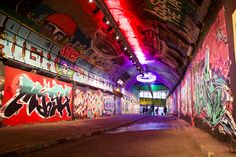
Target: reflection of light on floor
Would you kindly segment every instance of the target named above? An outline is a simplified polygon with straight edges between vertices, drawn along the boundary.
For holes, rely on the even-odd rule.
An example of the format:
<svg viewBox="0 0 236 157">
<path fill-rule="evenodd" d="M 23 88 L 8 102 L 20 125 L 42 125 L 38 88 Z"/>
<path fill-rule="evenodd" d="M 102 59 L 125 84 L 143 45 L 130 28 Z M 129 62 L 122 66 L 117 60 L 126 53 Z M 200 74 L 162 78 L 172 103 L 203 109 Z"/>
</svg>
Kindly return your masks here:
<svg viewBox="0 0 236 157">
<path fill-rule="evenodd" d="M 165 123 L 149 122 L 151 123 L 146 123 L 136 124 L 130 125 L 126 127 L 121 127 L 113 131 L 111 131 L 105 132 L 109 134 L 116 133 L 128 132 L 133 131 L 140 131 L 155 130 L 159 130 L 172 129 L 173 127 L 176 128 L 178 127 L 177 124 L 169 124 Z"/>
<path fill-rule="evenodd" d="M 113 11 L 111 9 L 110 11 L 113 17 L 116 21 L 118 24 L 119 22 L 119 27 L 123 30 L 124 30 L 125 35 L 128 41 L 133 47 L 135 51 L 134 52 L 136 55 L 138 59 L 141 64 L 145 64 L 146 63 L 146 59 L 143 53 L 141 48 L 140 47 L 138 40 L 135 38 L 134 37 L 136 36 L 132 28 L 130 19 L 127 16 L 122 10 L 122 9 L 121 5 L 119 0 L 107 0 L 105 1 L 109 9 L 110 8 L 121 8 L 121 9 L 117 9 Z"/>
</svg>

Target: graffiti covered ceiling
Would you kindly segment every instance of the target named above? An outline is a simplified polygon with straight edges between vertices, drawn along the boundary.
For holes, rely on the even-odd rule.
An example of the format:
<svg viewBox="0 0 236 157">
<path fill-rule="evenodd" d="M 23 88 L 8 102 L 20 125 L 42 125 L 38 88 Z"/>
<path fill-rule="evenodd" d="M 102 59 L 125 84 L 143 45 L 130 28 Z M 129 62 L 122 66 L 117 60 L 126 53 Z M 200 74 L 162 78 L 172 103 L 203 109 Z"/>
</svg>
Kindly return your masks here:
<svg viewBox="0 0 236 157">
<path fill-rule="evenodd" d="M 72 57 L 64 56 L 68 60 L 77 64 L 84 66 L 97 73 L 105 73 L 109 75 L 115 83 L 119 78 L 127 85 L 137 84 L 136 77 L 140 72 L 136 65 L 138 61 L 145 72 L 151 72 L 156 75 L 157 79 L 156 84 L 163 84 L 171 90 L 174 88 L 181 78 L 192 57 L 194 54 L 193 50 L 196 45 L 206 16 L 213 0 L 96 0 L 92 2 L 88 0 L 36 0 L 32 1 L 28 0 L 13 0 L 15 1 L 2 0 L 0 9 L 4 12 L 12 16 L 39 33 L 61 45 L 63 51 L 59 54 L 63 56 L 64 49 L 78 53 Z M 105 14 L 104 9 L 109 11 L 109 16 L 111 15 L 115 23 L 109 23 Z M 117 26 L 122 33 L 123 38 L 117 35 L 113 25 Z M 132 52 L 127 52 L 123 40 L 127 40 Z M 131 59 L 130 54 L 135 55 Z M 105 7 L 100 5 L 105 3 Z"/>
</svg>

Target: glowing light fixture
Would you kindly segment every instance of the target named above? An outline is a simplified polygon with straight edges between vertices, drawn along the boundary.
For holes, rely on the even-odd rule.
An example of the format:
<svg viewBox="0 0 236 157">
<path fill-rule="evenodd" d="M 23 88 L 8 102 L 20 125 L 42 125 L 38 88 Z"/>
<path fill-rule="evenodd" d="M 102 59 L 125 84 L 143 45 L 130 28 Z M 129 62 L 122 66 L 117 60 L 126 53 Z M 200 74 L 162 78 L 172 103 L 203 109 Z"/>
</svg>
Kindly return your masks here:
<svg viewBox="0 0 236 157">
<path fill-rule="evenodd" d="M 93 1 L 94 0 L 89 0 L 89 3 L 92 3 Z"/>
<path fill-rule="evenodd" d="M 142 50 L 137 39 L 133 37 L 135 37 L 136 36 L 133 30 L 131 25 L 131 21 L 124 13 L 124 11 L 123 11 L 119 9 L 112 11 L 111 9 L 110 11 L 112 15 L 116 21 L 118 24 L 119 22 L 119 26 L 123 31 L 124 29 L 125 35 L 129 43 L 132 44 L 132 48 L 138 59 L 141 64 L 145 64 L 146 62 L 146 58 L 142 51 Z M 105 2 L 109 9 L 110 8 L 122 8 L 122 7 L 119 0 L 105 0 Z"/>
<path fill-rule="evenodd" d="M 117 81 L 118 84 L 123 85 L 124 82 L 120 79 Z"/>
<path fill-rule="evenodd" d="M 156 76 L 150 72 L 146 73 L 144 73 L 144 75 L 141 74 L 136 77 L 137 81 L 147 83 L 154 82 L 156 80 Z"/>
</svg>

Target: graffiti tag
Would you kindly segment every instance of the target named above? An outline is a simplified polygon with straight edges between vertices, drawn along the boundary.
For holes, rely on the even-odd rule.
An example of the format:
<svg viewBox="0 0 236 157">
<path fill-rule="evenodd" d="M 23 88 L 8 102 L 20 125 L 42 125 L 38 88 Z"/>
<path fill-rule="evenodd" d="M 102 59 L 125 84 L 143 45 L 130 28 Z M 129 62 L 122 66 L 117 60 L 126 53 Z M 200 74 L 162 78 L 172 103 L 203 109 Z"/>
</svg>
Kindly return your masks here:
<svg viewBox="0 0 236 157">
<path fill-rule="evenodd" d="M 30 79 L 29 79 L 27 75 L 23 74 L 19 79 L 19 83 L 18 86 L 20 87 L 19 89 L 13 97 L 8 101 L 4 107 L 5 108 L 4 113 L 5 118 L 8 118 L 14 115 L 18 114 L 25 104 L 27 107 L 27 113 L 29 117 L 33 111 L 37 111 L 36 112 L 40 117 L 45 118 L 49 118 L 59 113 L 60 116 L 64 115 L 63 114 L 64 109 L 66 109 L 67 115 L 67 116 L 71 116 L 72 115 L 70 107 L 70 99 L 68 96 L 71 89 L 70 87 L 65 87 L 64 89 L 61 85 L 57 85 L 54 81 L 52 86 L 51 88 L 49 83 L 44 82 L 45 84 L 43 88 L 39 82 L 34 82 Z"/>
</svg>

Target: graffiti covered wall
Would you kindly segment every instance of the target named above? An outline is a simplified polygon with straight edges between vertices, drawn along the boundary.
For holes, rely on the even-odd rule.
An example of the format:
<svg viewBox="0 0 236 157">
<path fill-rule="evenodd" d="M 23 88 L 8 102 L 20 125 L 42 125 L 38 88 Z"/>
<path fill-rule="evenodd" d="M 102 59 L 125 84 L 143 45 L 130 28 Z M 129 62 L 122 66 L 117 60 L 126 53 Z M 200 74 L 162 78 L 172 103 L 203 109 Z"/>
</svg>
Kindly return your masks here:
<svg viewBox="0 0 236 157">
<path fill-rule="evenodd" d="M 31 123 L 40 122 L 53 122 L 61 120 L 72 120 L 72 85 L 70 84 L 59 81 L 28 72 L 5 66 L 5 78 L 4 95 L 2 103 L 3 104 L 0 110 L 0 115 L 3 120 L 2 124 L 9 125 L 14 125 Z"/>
<path fill-rule="evenodd" d="M 124 114 L 133 114 L 141 112 L 139 111 L 140 109 L 140 105 L 133 100 L 132 100 L 128 97 L 124 96 L 123 98 L 122 96 L 121 103 L 121 113 Z"/>
<path fill-rule="evenodd" d="M 223 7 L 219 12 L 217 18 L 211 27 L 202 45 L 202 49 L 200 49 L 196 57 L 192 63 L 192 69 L 193 81 L 192 85 L 193 89 L 193 94 L 195 98 L 194 105 L 194 109 L 196 116 L 202 118 L 210 127 L 219 129 L 219 131 L 230 134 L 236 136 L 236 125 L 231 113 L 233 112 L 231 89 L 230 87 L 229 70 L 231 62 L 229 58 L 229 53 L 227 41 L 226 30 L 226 25 L 224 11 Z"/>
<path fill-rule="evenodd" d="M 173 98 L 175 94 L 174 92 L 173 94 L 169 96 L 166 100 L 166 104 L 168 111 L 168 113 L 173 114 L 174 110 L 173 107 L 174 109 L 174 102 L 173 104 L 174 100 Z"/>
<path fill-rule="evenodd" d="M 0 109 L 2 106 L 2 102 L 4 91 L 5 76 L 4 75 L 4 66 L 2 62 L 0 62 Z"/>
<path fill-rule="evenodd" d="M 115 96 L 107 95 L 105 96 L 104 97 L 104 110 L 106 115 L 113 115 L 115 110 L 115 106 L 114 97 Z"/>
<path fill-rule="evenodd" d="M 18 62 L 22 63 L 26 66 L 34 67 L 37 69 L 41 69 L 55 75 L 66 77 L 80 83 L 85 84 L 113 92 L 113 83 L 109 80 L 90 72 L 84 68 L 80 67 L 78 62 L 75 63 L 76 58 L 77 59 L 75 50 L 72 46 L 65 45 L 62 47 L 56 44 L 21 24 L 20 22 L 13 19 L 2 13 L 0 13 L 0 23 L 5 24 L 2 25 L 3 29 L 1 30 L 2 38 L 0 38 L 0 57 L 11 59 Z"/>
<path fill-rule="evenodd" d="M 185 76 L 182 81 L 181 84 L 181 94 L 180 92 L 181 96 L 181 112 L 184 116 L 189 115 L 191 116 L 192 112 L 192 106 L 191 89 L 191 81 L 190 77 L 191 77 L 190 69 L 189 68 L 186 72 Z"/>
<path fill-rule="evenodd" d="M 121 97 L 117 96 L 115 98 L 115 114 L 117 115 L 121 114 Z"/>
<path fill-rule="evenodd" d="M 201 49 L 199 49 L 196 56 L 189 67 L 188 71 L 185 76 L 181 83 L 180 91 L 179 89 L 177 94 L 180 94 L 181 104 L 181 114 L 185 114 L 192 110 L 194 118 L 199 118 L 213 130 L 217 129 L 220 133 L 228 134 L 235 137 L 236 135 L 236 129 L 235 120 L 232 115 L 232 111 L 234 110 L 232 102 L 233 100 L 230 86 L 229 71 L 230 66 L 231 62 L 229 58 L 229 53 L 226 32 L 226 25 L 224 11 L 223 7 L 219 12 L 217 17 L 215 21 L 212 25 L 203 42 Z"/>
<path fill-rule="evenodd" d="M 73 111 L 75 118 L 89 118 L 91 119 L 97 117 L 103 116 L 104 104 L 104 98 L 103 100 L 104 93 L 99 90 L 93 90 L 88 88 L 78 87 L 77 87 L 75 91 L 74 98 L 74 102 Z"/>
</svg>

